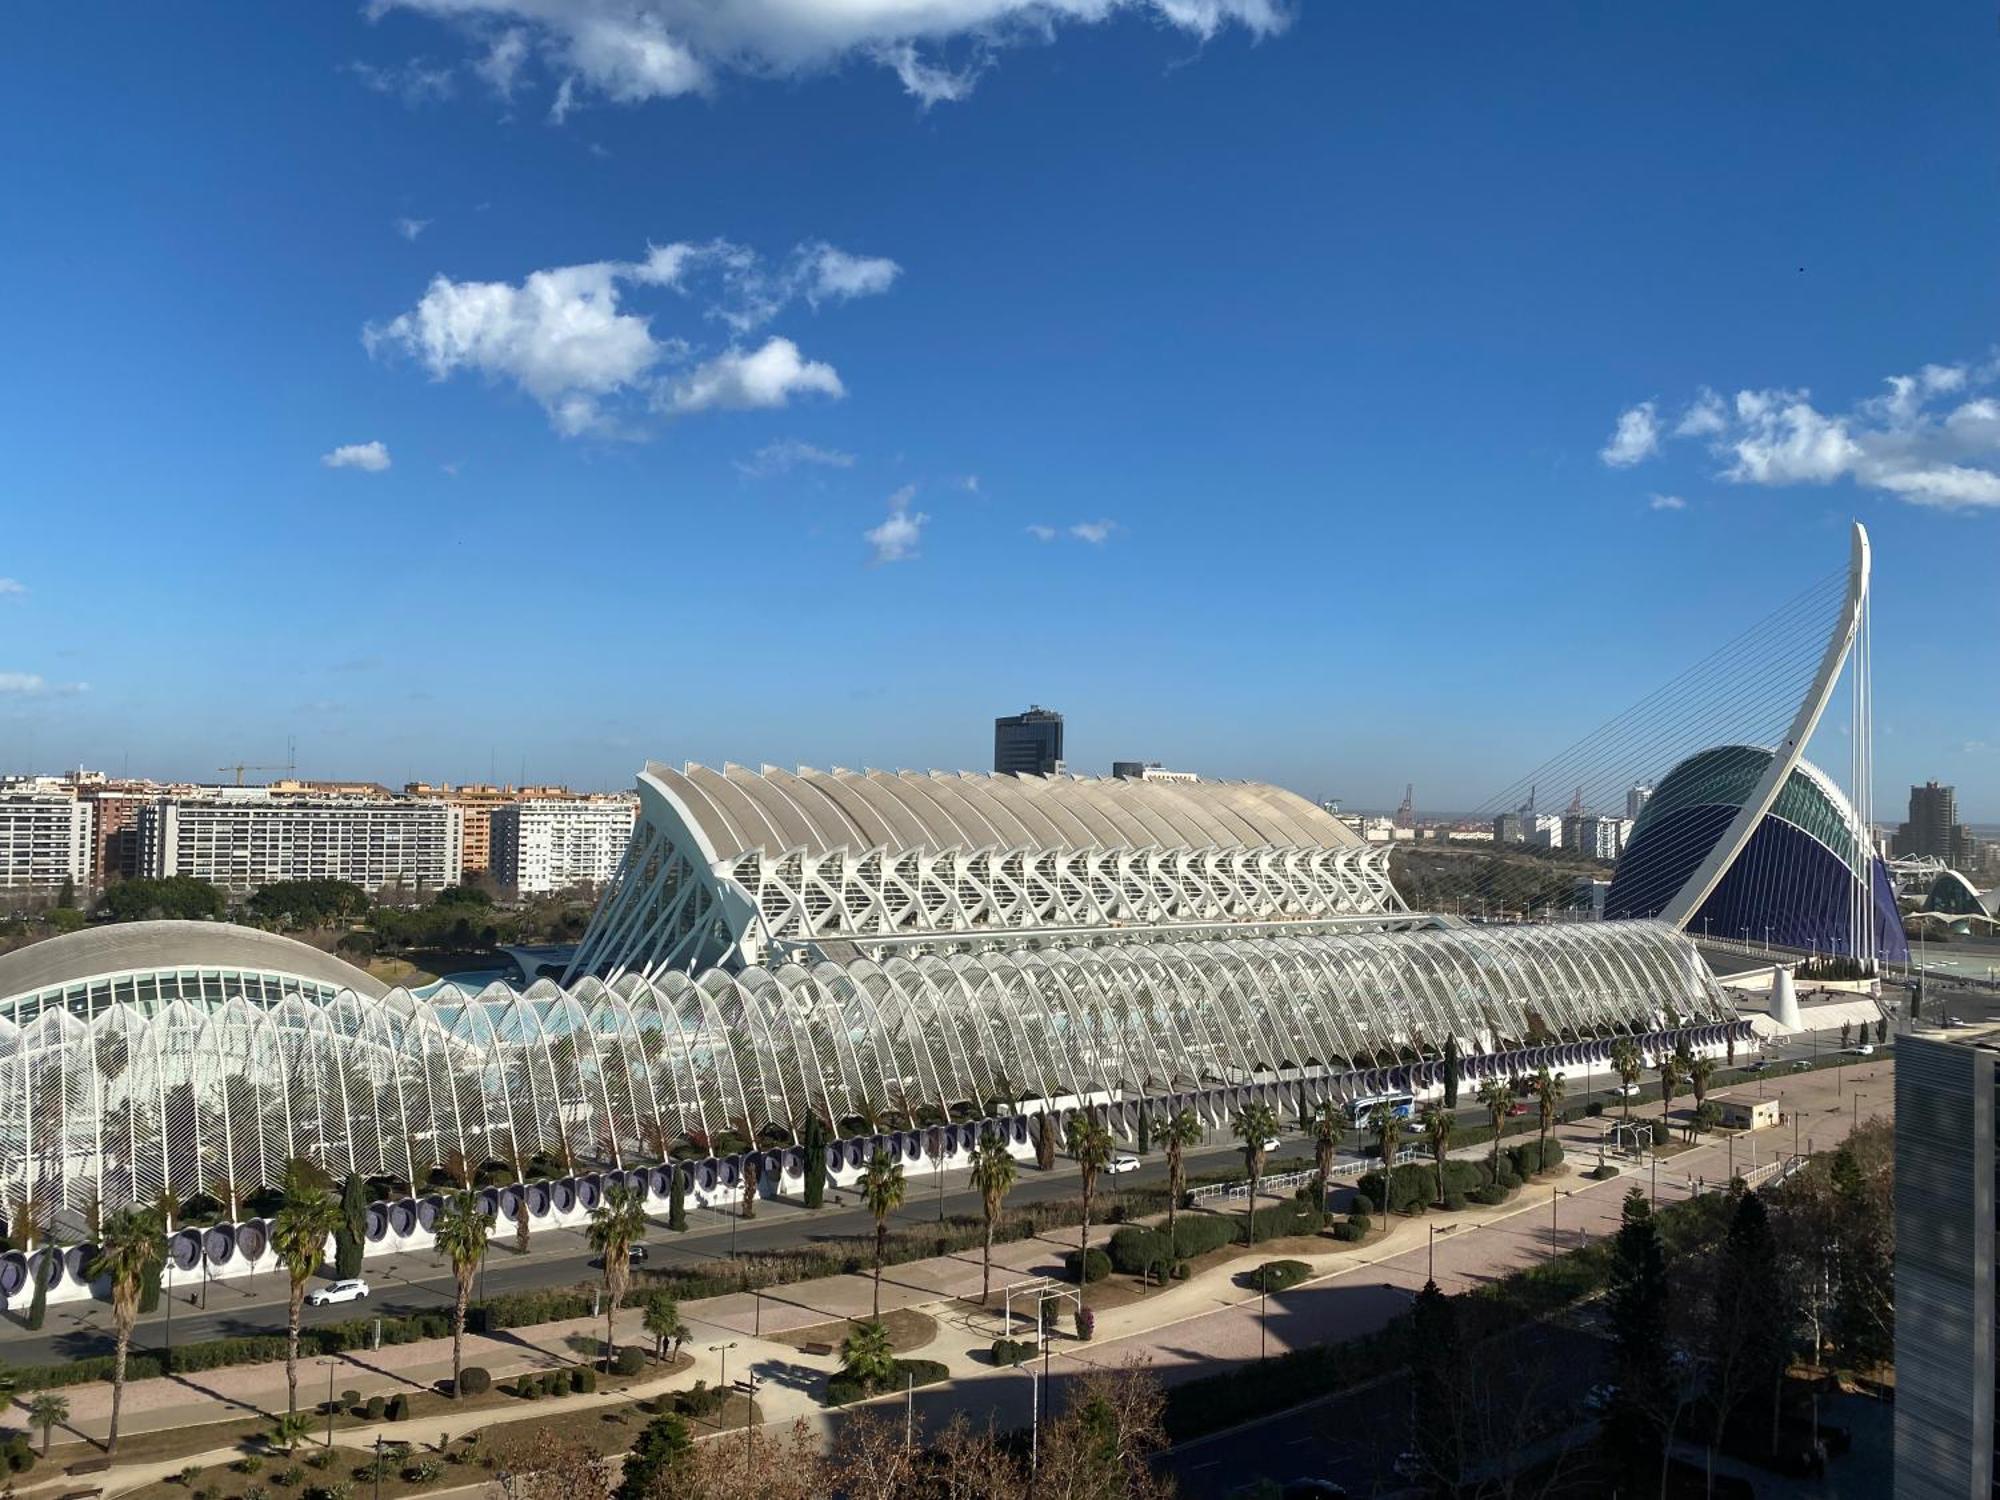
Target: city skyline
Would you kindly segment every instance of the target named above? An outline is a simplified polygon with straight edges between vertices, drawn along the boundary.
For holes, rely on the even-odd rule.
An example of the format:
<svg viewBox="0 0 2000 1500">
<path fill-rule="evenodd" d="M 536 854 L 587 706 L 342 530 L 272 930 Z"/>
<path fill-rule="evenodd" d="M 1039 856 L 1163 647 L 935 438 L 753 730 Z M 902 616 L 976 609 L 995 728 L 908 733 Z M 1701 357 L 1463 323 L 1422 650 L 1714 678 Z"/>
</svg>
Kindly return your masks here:
<svg viewBox="0 0 2000 1500">
<path fill-rule="evenodd" d="M 455 25 L 430 4 L 319 10 L 260 27 L 135 13 L 105 36 L 81 13 L 26 17 L 0 72 L 17 118 L 14 361 L 4 380 L 9 536 L 0 545 L 0 766 L 212 778 L 228 762 L 276 762 L 294 735 L 302 776 L 551 781 L 622 790 L 645 759 L 959 769 L 989 764 L 991 719 L 1040 701 L 1065 713 L 1073 768 L 1136 758 L 1387 810 L 1414 781 L 1420 807 L 1467 810 L 1835 565 L 1847 517 L 1863 517 L 1880 549 L 1875 635 L 1878 815 L 1930 778 L 1955 784 L 1967 822 L 2000 820 L 2000 707 L 1967 687 L 1948 618 L 1995 559 L 1993 293 L 1976 250 L 1992 228 L 1980 172 L 1911 171 L 1910 161 L 1962 161 L 1986 84 L 1966 37 L 1846 6 L 1601 18 L 1456 15 L 1447 34 L 1418 18 L 1239 2 L 1205 10 L 1135 3 L 1025 39 L 1026 5 L 908 39 L 837 27 L 800 52 L 758 36 L 676 33 L 684 6 L 644 4 L 685 61 L 662 74 L 494 0 Z M 1780 175 L 1742 140 L 1812 139 L 1813 158 Z"/>
</svg>

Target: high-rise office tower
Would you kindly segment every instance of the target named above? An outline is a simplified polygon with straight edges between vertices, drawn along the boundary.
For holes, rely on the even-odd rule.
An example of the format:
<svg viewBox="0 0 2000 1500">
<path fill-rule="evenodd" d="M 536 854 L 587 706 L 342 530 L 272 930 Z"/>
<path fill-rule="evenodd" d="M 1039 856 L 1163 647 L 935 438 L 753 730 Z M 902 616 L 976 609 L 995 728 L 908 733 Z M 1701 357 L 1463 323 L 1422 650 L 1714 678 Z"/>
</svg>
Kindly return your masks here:
<svg viewBox="0 0 2000 1500">
<path fill-rule="evenodd" d="M 999 773 L 1054 774 L 1063 770 L 1063 719 L 1060 713 L 1034 705 L 1024 713 L 996 718 L 994 738 L 994 772 Z"/>
<path fill-rule="evenodd" d="M 1970 862 L 1972 841 L 1970 834 L 1957 820 L 1955 787 L 1932 782 L 1910 788 L 1908 820 L 1899 827 L 1894 843 L 1894 854 L 1900 858 L 1933 857 L 1954 865 Z"/>
<path fill-rule="evenodd" d="M 1635 822 L 1641 815 L 1647 802 L 1653 793 L 1653 786 L 1643 783 L 1637 783 L 1629 788 L 1626 797 L 1626 818 Z"/>
</svg>

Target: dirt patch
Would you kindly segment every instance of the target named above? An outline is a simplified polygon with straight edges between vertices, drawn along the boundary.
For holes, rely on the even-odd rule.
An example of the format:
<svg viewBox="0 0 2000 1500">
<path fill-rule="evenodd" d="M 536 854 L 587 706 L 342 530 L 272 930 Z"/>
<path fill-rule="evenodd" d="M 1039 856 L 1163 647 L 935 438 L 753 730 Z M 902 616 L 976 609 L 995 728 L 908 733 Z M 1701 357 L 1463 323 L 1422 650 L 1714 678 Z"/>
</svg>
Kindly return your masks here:
<svg viewBox="0 0 2000 1500">
<path fill-rule="evenodd" d="M 936 1339 L 938 1331 L 936 1320 L 929 1315 L 912 1309 L 896 1309 L 883 1313 L 881 1320 L 888 1334 L 892 1351 L 899 1355 L 925 1347 Z M 837 1351 L 842 1343 L 863 1320 L 840 1320 L 769 1335 L 771 1340 L 802 1351 L 809 1345 L 826 1345 Z"/>
</svg>

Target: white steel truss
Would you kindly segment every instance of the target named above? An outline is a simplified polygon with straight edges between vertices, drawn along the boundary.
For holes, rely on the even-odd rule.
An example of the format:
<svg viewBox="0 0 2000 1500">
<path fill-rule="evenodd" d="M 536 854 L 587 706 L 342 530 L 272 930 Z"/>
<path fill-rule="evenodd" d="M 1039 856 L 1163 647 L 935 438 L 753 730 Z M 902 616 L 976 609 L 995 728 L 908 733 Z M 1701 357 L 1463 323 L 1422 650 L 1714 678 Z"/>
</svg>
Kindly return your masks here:
<svg viewBox="0 0 2000 1500">
<path fill-rule="evenodd" d="M 146 1004 L 109 984 L 0 1015 L 0 1188 L 73 1213 L 206 1192 L 233 1208 L 302 1155 L 336 1172 L 386 1173 L 420 1184 L 436 1166 L 550 1158 L 628 1166 L 682 1152 L 742 1151 L 795 1130 L 811 1111 L 847 1135 L 895 1115 L 912 1124 L 991 1116 L 1049 1100 L 1121 1100 L 1384 1068 L 1436 1058 L 1451 1036 L 1474 1077 L 1483 1058 L 1522 1049 L 1729 1021 L 1734 1015 L 1688 939 L 1661 922 L 1632 922 L 1394 932 L 1320 932 L 918 956 L 642 976 L 466 994 L 449 985 L 427 1000 L 396 989 L 381 997 L 295 984 L 151 991 Z"/>
</svg>

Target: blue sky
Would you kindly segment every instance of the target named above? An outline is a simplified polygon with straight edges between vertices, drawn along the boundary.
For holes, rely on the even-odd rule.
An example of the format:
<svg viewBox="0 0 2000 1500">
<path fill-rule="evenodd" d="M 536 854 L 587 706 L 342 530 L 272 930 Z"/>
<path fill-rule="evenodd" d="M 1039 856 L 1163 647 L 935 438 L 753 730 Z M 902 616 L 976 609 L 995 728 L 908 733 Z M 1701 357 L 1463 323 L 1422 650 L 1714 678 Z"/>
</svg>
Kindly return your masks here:
<svg viewBox="0 0 2000 1500">
<path fill-rule="evenodd" d="M 2000 819 L 2000 698 L 1991 685 L 2000 498 L 1989 16 L 1868 4 L 1388 6 L 1248 0 L 868 1 L 415 0 L 378 6 L 36 7 L 15 12 L 0 67 L 5 359 L 0 386 L 0 766 L 87 764 L 188 776 L 297 749 L 302 771 L 389 780 L 519 775 L 618 786 L 641 759 L 983 767 L 993 715 L 1040 701 L 1066 712 L 1073 766 L 1136 756 L 1381 805 L 1470 806 L 1841 563 L 1851 516 L 1875 532 L 1878 801 L 1927 776 L 1956 781 L 1968 814 Z"/>
</svg>

